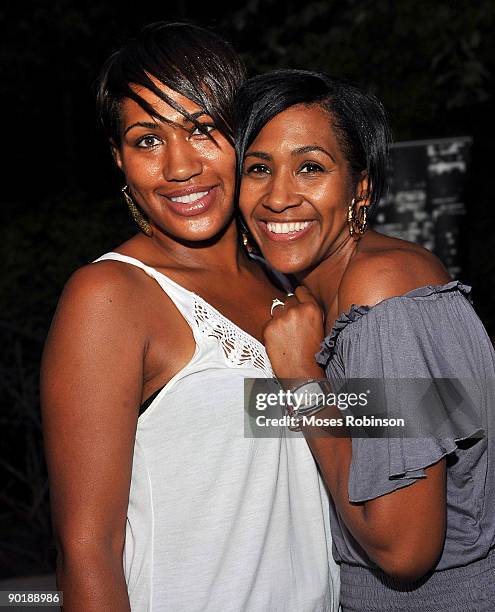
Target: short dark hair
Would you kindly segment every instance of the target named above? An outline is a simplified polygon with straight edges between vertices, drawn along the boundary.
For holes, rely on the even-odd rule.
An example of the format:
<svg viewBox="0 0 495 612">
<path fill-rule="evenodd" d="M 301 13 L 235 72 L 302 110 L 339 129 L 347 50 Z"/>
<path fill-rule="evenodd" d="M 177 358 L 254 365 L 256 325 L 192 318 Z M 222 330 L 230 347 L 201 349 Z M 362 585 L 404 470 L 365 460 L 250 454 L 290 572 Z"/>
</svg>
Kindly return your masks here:
<svg viewBox="0 0 495 612">
<path fill-rule="evenodd" d="M 97 110 L 99 118 L 108 136 L 116 145 L 120 146 L 121 114 L 121 103 L 124 98 L 131 98 L 152 116 L 162 119 L 156 111 L 131 88 L 131 84 L 143 86 L 198 125 L 183 108 L 172 100 L 152 81 L 152 77 L 196 103 L 210 115 L 219 131 L 233 143 L 233 104 L 235 95 L 245 77 L 245 69 L 238 55 L 226 41 L 210 30 L 188 23 L 157 22 L 145 26 L 137 36 L 111 55 L 104 64 L 97 83 Z"/>
<path fill-rule="evenodd" d="M 247 150 L 264 126 L 278 114 L 297 104 L 318 105 L 328 112 L 339 143 L 353 173 L 357 176 L 363 171 L 367 171 L 370 184 L 370 208 L 372 212 L 385 188 L 386 165 L 390 132 L 384 108 L 377 98 L 345 82 L 321 73 L 299 70 L 277 70 L 248 79 L 241 88 L 237 96 L 235 114 L 235 138 L 238 163 L 237 181 L 239 186 L 242 174 L 242 163 Z"/>
</svg>

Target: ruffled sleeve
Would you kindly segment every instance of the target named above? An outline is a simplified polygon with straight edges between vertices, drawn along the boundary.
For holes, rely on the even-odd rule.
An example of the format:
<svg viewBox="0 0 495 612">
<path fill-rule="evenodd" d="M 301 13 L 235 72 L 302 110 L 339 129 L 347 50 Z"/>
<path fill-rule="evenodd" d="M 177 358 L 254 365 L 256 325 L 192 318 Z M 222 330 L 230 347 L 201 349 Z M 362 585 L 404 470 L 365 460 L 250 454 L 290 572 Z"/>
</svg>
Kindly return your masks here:
<svg viewBox="0 0 495 612">
<path fill-rule="evenodd" d="M 401 438 L 385 436 L 381 438 L 358 437 L 352 434 L 352 460 L 349 478 L 349 499 L 353 502 L 361 502 L 378 497 L 425 477 L 425 468 L 434 464 L 442 458 L 459 450 L 459 441 L 478 437 L 476 444 L 483 444 L 484 415 L 488 409 L 483 388 L 495 371 L 494 353 L 484 327 L 467 299 L 470 289 L 455 280 L 447 285 L 422 287 L 402 296 L 385 300 L 374 307 L 354 306 L 337 320 L 331 333 L 323 343 L 316 360 L 325 367 L 329 380 L 361 378 L 384 380 L 387 407 L 400 407 L 400 412 L 407 420 L 421 424 L 421 435 L 407 434 Z M 404 385 L 396 379 L 425 382 L 429 390 L 427 400 L 404 392 Z"/>
</svg>

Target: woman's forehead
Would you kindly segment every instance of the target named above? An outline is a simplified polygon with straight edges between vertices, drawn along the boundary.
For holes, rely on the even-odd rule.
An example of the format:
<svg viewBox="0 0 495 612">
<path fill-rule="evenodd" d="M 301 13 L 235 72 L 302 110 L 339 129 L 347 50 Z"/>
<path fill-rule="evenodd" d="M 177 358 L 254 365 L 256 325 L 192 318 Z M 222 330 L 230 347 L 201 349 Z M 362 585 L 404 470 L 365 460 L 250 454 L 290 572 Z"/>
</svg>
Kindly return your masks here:
<svg viewBox="0 0 495 612">
<path fill-rule="evenodd" d="M 155 93 L 141 85 L 130 84 L 131 89 L 155 111 L 157 116 L 161 117 L 166 121 L 172 123 L 181 124 L 188 120 L 181 112 L 169 104 L 163 99 Z M 197 117 L 199 113 L 204 113 L 204 109 L 195 102 L 178 92 L 165 85 L 153 77 L 152 80 L 164 95 L 190 115 Z M 136 101 L 126 97 L 123 101 L 121 111 L 124 122 L 134 121 L 139 117 L 145 116 L 149 118 L 149 113 L 139 105 Z"/>
<path fill-rule="evenodd" d="M 318 105 L 311 105 L 299 104 L 290 107 L 276 115 L 265 124 L 249 149 L 261 144 L 274 146 L 278 148 L 304 144 L 325 142 L 334 148 L 338 148 L 338 143 L 330 115 L 327 110 Z"/>
</svg>

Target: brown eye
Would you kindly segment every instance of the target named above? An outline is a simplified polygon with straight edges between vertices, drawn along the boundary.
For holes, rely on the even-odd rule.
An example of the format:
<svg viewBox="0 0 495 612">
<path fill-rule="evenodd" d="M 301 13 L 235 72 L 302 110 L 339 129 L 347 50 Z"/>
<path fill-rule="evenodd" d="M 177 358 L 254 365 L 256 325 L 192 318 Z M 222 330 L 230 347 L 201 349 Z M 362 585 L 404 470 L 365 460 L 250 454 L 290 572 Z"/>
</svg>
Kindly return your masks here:
<svg viewBox="0 0 495 612">
<path fill-rule="evenodd" d="M 257 163 L 258 164 L 253 164 L 249 166 L 245 169 L 245 174 L 267 174 L 270 172 L 269 168 L 265 164 L 261 164 Z"/>
<path fill-rule="evenodd" d="M 191 132 L 191 136 L 206 136 L 215 129 L 215 125 L 211 124 L 200 124 L 200 127 L 198 126 L 192 129 Z"/>
<path fill-rule="evenodd" d="M 160 139 L 153 135 L 146 135 L 138 140 L 136 144 L 138 147 L 143 148 L 152 148 L 157 145 L 161 143 Z"/>
<path fill-rule="evenodd" d="M 312 173 L 323 172 L 323 168 L 320 165 L 313 162 L 307 162 L 300 168 L 300 172 L 307 173 Z"/>
</svg>

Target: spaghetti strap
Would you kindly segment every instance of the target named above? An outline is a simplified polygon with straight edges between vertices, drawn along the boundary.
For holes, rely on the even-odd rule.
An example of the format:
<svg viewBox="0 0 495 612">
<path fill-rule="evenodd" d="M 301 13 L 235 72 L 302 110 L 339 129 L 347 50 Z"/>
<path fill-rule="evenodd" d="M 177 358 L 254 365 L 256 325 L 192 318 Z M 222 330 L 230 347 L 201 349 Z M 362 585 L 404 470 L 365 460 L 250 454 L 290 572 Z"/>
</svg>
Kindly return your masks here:
<svg viewBox="0 0 495 612">
<path fill-rule="evenodd" d="M 260 370 L 264 376 L 273 377 L 273 372 L 264 347 L 262 343 L 225 316 L 200 296 L 178 284 L 167 276 L 137 259 L 114 252 L 109 252 L 95 260 L 93 263 L 108 260 L 114 260 L 133 265 L 141 269 L 156 281 L 172 301 L 190 326 L 197 343 L 200 344 L 205 341 L 212 341 L 220 345 L 225 358 L 230 365 L 236 367 L 242 367 L 249 364 Z"/>
<path fill-rule="evenodd" d="M 194 329 L 194 308 L 195 294 L 180 285 L 165 275 L 154 268 L 145 264 L 141 261 L 135 258 L 115 252 L 108 252 L 91 263 L 111 260 L 118 261 L 132 265 L 141 269 L 158 283 L 164 292 L 168 296 L 191 327 Z"/>
</svg>

